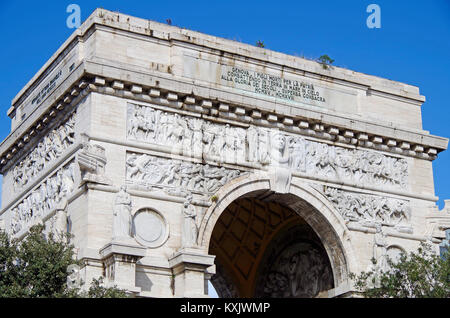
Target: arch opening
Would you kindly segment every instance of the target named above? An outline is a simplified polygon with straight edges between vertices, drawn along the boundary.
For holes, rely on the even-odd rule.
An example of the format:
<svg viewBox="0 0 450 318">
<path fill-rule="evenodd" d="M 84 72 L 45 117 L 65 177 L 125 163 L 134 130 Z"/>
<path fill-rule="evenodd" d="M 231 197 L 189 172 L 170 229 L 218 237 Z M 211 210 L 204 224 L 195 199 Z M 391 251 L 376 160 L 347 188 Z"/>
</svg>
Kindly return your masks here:
<svg viewBox="0 0 450 318">
<path fill-rule="evenodd" d="M 300 198 L 290 194 L 278 194 L 265 190 L 259 190 L 241 196 L 232 201 L 222 212 L 215 223 L 209 242 L 208 253 L 216 256 L 216 274 L 212 276 L 211 282 L 219 297 L 316 297 L 322 292 L 335 287 L 336 269 L 330 256 L 334 252 L 330 248 L 329 244 L 325 243 L 311 221 L 306 216 L 312 207 Z M 323 228 L 318 230 L 323 235 Z"/>
</svg>

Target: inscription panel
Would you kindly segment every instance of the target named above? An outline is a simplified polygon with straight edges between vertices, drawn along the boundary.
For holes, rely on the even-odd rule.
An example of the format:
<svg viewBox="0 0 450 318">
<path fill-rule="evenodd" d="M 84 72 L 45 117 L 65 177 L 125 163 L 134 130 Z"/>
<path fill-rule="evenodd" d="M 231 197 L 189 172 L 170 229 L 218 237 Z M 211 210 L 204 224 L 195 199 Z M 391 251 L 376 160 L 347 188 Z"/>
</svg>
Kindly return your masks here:
<svg viewBox="0 0 450 318">
<path fill-rule="evenodd" d="M 245 90 L 259 94 L 294 101 L 315 101 L 321 104 L 326 102 L 322 89 L 309 82 L 292 79 L 284 78 L 274 75 L 267 74 L 260 72 L 234 67 L 223 67 L 222 69 L 221 82 L 226 85 Z"/>
</svg>

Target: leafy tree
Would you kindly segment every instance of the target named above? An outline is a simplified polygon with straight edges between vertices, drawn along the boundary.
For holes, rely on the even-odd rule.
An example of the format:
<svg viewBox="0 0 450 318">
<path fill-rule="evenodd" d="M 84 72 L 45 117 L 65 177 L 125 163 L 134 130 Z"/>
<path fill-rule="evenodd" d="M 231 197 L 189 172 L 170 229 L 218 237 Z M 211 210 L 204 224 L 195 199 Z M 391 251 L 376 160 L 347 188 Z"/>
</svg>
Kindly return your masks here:
<svg viewBox="0 0 450 318">
<path fill-rule="evenodd" d="M 371 298 L 450 298 L 450 254 L 448 250 L 442 257 L 434 253 L 430 244 L 421 243 L 417 252 L 403 253 L 396 262 L 388 258 L 387 262 L 389 269 L 383 270 L 378 270 L 374 269 L 367 272 L 363 272 L 358 276 L 351 274 L 350 277 L 355 280 L 355 286 L 361 293 L 364 297 Z M 376 260 L 371 260 L 374 264 L 376 269 Z"/>
<path fill-rule="evenodd" d="M 334 59 L 331 59 L 327 54 L 323 54 L 325 55 L 320 56 L 317 60 L 322 66 L 324 69 L 328 69 L 334 61 Z"/>
<path fill-rule="evenodd" d="M 103 282 L 103 277 L 98 278 L 100 279 L 94 279 L 88 291 L 84 293 L 82 293 L 82 296 L 86 298 L 124 298 L 128 297 L 125 291 L 112 287 L 107 288 L 102 286 Z"/>
<path fill-rule="evenodd" d="M 53 234 L 44 235 L 44 225 L 38 225 L 31 228 L 29 234 L 21 241 L 10 238 L 6 232 L 0 230 L 0 297 L 15 298 L 24 297 L 33 298 L 87 297 L 91 298 L 110 297 L 127 297 L 126 293 L 116 288 L 106 288 L 102 286 L 102 279 L 94 280 L 88 291 L 83 292 L 78 288 L 68 288 L 66 283 L 68 274 L 67 267 L 72 264 L 80 265 L 80 262 L 73 259 L 74 251 L 74 246 L 69 243 L 70 235 L 55 238 Z"/>
</svg>

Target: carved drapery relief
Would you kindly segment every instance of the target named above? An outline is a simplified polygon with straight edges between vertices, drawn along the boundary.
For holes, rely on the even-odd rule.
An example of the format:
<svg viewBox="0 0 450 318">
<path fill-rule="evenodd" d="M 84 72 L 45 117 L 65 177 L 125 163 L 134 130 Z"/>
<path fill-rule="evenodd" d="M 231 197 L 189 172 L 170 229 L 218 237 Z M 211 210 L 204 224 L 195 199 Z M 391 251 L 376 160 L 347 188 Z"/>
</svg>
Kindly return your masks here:
<svg viewBox="0 0 450 318">
<path fill-rule="evenodd" d="M 31 181 L 35 179 L 44 168 L 50 163 L 59 158 L 68 147 L 74 143 L 75 137 L 74 124 L 75 126 L 75 118 L 73 114 L 66 122 L 48 133 L 27 156 L 16 165 L 13 169 L 13 182 L 15 192 L 20 190 Z"/>
<path fill-rule="evenodd" d="M 212 194 L 229 181 L 239 176 L 241 171 L 219 167 L 159 157 L 143 154 L 130 153 L 127 155 L 126 168 L 126 174 L 128 182 L 148 188 L 155 187 L 160 187 L 170 191 L 172 190 L 177 191 L 182 190 L 206 194 Z"/>
<path fill-rule="evenodd" d="M 113 213 L 113 240 L 127 240 L 131 239 L 131 214 L 132 204 L 131 197 L 127 190 L 126 186 L 121 186 L 120 190 L 116 195 L 114 200 Z"/>
<path fill-rule="evenodd" d="M 13 236 L 29 225 L 33 223 L 38 219 L 41 219 L 50 211 L 66 205 L 68 196 L 73 192 L 75 180 L 75 163 L 73 162 L 58 170 L 55 174 L 54 174 L 43 182 L 18 204 L 11 209 L 11 229 Z"/>
<path fill-rule="evenodd" d="M 207 157 L 214 158 L 220 162 L 236 162 L 245 160 L 245 129 L 222 124 L 217 124 L 197 118 L 158 110 L 151 107 L 134 105 L 129 104 L 128 113 L 128 138 L 160 145 L 170 146 L 176 149 L 182 149 L 184 154 L 188 156 L 193 155 L 203 155 Z"/>
<path fill-rule="evenodd" d="M 393 227 L 398 230 L 404 232 L 411 232 L 410 217 L 411 219 L 411 209 L 408 201 L 381 196 L 364 194 L 344 191 L 336 188 L 325 186 L 316 186 L 317 189 L 321 190 L 324 194 L 332 203 L 345 220 L 358 222 L 371 227 L 378 225 Z"/>
<path fill-rule="evenodd" d="M 186 197 L 185 201 L 183 205 L 182 214 L 183 218 L 182 223 L 182 247 L 193 247 L 196 245 L 198 233 L 198 228 L 196 219 L 197 217 L 196 209 L 192 203 L 193 196 L 189 193 Z"/>
<path fill-rule="evenodd" d="M 194 154 L 219 162 L 236 163 L 248 161 L 276 167 L 311 176 L 342 181 L 359 185 L 369 185 L 387 187 L 395 189 L 406 189 L 408 179 L 408 165 L 405 159 L 389 156 L 373 151 L 344 148 L 314 141 L 307 140 L 303 137 L 289 134 L 273 129 L 251 126 L 246 129 L 225 124 L 212 123 L 203 119 L 166 112 L 149 107 L 129 104 L 128 113 L 128 138 L 164 146 L 170 146 L 182 150 L 183 154 L 187 156 Z M 279 180 L 280 184 L 290 182 L 289 175 L 287 179 Z"/>
</svg>

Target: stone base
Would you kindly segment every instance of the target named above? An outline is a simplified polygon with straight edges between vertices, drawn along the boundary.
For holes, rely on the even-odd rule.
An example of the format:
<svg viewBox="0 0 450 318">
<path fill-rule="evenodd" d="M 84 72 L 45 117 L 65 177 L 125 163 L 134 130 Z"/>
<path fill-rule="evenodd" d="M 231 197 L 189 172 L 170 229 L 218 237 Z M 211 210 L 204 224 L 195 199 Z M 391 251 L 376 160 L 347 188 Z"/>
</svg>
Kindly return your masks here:
<svg viewBox="0 0 450 318">
<path fill-rule="evenodd" d="M 106 285 L 111 287 L 115 286 L 128 292 L 137 294 L 141 292 L 141 288 L 135 286 L 136 276 L 136 262 L 146 255 L 146 248 L 143 247 L 132 241 L 127 239 L 121 240 L 116 239 L 104 246 L 99 252 L 106 270 L 106 278 L 107 280 Z"/>
<path fill-rule="evenodd" d="M 172 267 L 173 273 L 173 285 L 175 297 L 179 297 L 200 298 L 207 297 L 205 286 L 205 281 L 210 277 L 210 273 L 208 273 L 208 268 L 214 266 L 214 260 L 215 256 L 205 254 L 203 250 L 192 248 L 183 248 L 169 258 L 169 266 Z"/>
<path fill-rule="evenodd" d="M 108 257 L 114 254 L 120 254 L 124 255 L 133 256 L 140 258 L 144 257 L 146 254 L 146 248 L 138 244 L 131 239 L 118 239 L 114 238 L 113 241 L 107 244 L 102 248 L 101 248 L 99 252 L 102 258 L 103 259 Z"/>
</svg>

